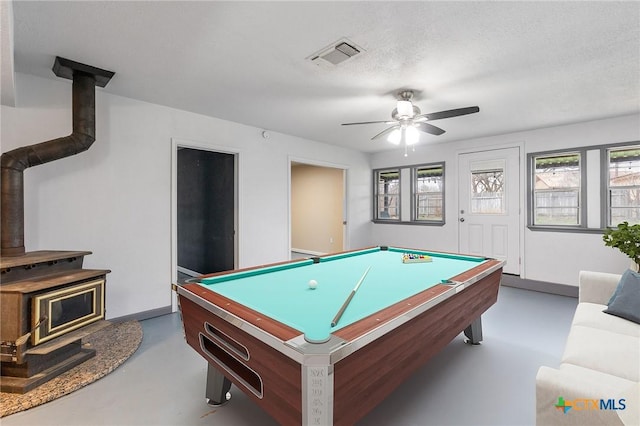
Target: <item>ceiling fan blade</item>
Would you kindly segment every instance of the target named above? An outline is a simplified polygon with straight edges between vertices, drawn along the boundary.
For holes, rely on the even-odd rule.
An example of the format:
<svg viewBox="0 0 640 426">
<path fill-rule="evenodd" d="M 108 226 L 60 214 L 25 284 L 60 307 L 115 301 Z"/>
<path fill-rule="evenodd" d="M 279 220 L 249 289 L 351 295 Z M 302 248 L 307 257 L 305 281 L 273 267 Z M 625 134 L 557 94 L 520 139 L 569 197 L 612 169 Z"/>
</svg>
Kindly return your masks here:
<svg viewBox="0 0 640 426">
<path fill-rule="evenodd" d="M 392 132 L 392 131 L 400 128 L 400 125 L 396 125 L 386 129 L 372 137 L 371 140 L 373 140 L 379 138 L 388 134 Z"/>
<path fill-rule="evenodd" d="M 420 131 L 434 135 L 440 135 L 444 133 L 446 131 L 440 128 L 424 122 L 415 122 L 414 125 Z"/>
<path fill-rule="evenodd" d="M 370 124 L 383 124 L 381 123 L 388 124 L 393 124 L 397 122 L 395 121 L 370 121 L 366 122 L 362 122 L 344 123 L 340 124 L 343 126 L 353 125 Z"/>
<path fill-rule="evenodd" d="M 471 107 L 461 108 L 432 113 L 424 114 L 417 116 L 421 118 L 423 117 L 429 120 L 436 120 L 454 117 L 475 113 L 479 112 L 479 106 L 473 106 Z"/>
</svg>

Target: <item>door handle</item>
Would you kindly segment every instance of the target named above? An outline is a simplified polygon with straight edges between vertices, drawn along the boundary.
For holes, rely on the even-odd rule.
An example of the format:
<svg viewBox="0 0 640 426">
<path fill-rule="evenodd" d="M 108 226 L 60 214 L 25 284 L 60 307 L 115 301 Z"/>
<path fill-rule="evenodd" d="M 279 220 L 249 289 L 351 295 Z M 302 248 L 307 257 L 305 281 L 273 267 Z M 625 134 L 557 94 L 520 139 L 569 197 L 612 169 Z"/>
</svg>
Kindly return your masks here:
<svg viewBox="0 0 640 426">
<path fill-rule="evenodd" d="M 464 218 L 460 218 L 459 220 L 460 222 L 464 222 L 466 220 Z"/>
</svg>

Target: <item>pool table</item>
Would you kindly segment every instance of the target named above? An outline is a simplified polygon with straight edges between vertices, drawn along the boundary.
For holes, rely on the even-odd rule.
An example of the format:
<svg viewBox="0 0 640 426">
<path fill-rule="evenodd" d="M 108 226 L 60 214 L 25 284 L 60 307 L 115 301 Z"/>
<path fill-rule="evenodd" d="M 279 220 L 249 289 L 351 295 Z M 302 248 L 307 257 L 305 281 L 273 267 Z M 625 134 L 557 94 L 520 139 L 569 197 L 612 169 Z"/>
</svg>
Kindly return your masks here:
<svg viewBox="0 0 640 426">
<path fill-rule="evenodd" d="M 430 251 L 382 246 L 202 276 L 176 287 L 187 343 L 209 362 L 205 397 L 213 404 L 225 403 L 231 382 L 248 395 L 277 421 L 285 425 L 352 425 L 377 405 L 400 384 L 463 331 L 471 344 L 478 344 L 482 339 L 481 314 L 496 302 L 504 262 L 494 259 Z M 314 289 L 309 282 L 313 280 L 318 283 Z"/>
</svg>

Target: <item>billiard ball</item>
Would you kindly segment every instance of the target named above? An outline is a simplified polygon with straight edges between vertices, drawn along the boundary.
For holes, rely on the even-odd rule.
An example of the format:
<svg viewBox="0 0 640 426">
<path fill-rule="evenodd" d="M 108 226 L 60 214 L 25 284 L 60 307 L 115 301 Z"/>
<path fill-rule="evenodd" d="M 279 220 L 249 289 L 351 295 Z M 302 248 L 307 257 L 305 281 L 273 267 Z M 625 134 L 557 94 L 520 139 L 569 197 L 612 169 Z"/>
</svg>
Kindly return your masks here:
<svg viewBox="0 0 640 426">
<path fill-rule="evenodd" d="M 316 289 L 318 283 L 317 282 L 317 281 L 312 279 L 312 280 L 309 281 L 308 285 L 311 290 Z"/>
</svg>

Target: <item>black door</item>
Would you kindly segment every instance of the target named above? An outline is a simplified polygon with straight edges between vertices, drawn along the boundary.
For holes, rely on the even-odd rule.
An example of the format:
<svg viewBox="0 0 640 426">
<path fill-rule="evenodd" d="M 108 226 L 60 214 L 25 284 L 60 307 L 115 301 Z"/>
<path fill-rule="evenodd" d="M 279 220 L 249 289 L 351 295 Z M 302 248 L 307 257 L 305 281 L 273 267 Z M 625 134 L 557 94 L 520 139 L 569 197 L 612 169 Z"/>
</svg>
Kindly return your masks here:
<svg viewBox="0 0 640 426">
<path fill-rule="evenodd" d="M 234 269 L 234 259 L 235 159 L 233 154 L 228 154 L 188 148 L 179 148 L 177 156 L 177 236 L 178 266 L 197 273 L 210 273 Z"/>
</svg>

